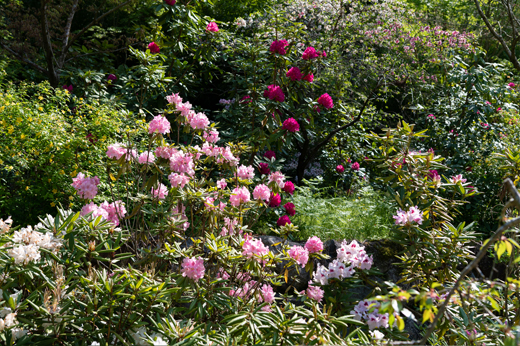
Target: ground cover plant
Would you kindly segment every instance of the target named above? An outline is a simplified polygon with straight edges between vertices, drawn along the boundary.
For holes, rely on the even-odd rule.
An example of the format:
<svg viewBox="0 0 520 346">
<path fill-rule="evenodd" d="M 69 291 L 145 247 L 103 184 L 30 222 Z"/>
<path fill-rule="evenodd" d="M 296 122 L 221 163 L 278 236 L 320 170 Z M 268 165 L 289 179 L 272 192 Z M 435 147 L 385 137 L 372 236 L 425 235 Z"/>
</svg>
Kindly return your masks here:
<svg viewBox="0 0 520 346">
<path fill-rule="evenodd" d="M 361 344 L 476 345 L 519 345 L 519 268 L 520 154 L 518 144 L 518 75 L 515 52 L 518 9 L 510 2 L 456 1 L 434 17 L 430 11 L 441 4 L 412 1 L 299 0 L 251 2 L 168 0 L 139 2 L 113 0 L 96 10 L 97 2 L 70 1 L 0 2 L 0 48 L 0 289 L 0 344 L 13 345 L 357 345 Z M 493 34 L 494 27 L 507 24 L 503 31 Z M 475 18 L 492 20 L 482 26 Z"/>
</svg>

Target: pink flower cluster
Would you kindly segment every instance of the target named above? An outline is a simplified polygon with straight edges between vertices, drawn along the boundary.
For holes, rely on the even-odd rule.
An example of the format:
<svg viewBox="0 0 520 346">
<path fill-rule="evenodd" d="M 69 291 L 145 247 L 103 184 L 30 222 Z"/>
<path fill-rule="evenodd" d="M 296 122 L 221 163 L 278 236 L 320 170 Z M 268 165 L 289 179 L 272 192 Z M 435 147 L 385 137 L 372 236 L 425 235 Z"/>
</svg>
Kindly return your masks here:
<svg viewBox="0 0 520 346">
<path fill-rule="evenodd" d="M 184 258 L 181 267 L 182 276 L 190 278 L 196 282 L 204 277 L 205 270 L 204 263 L 203 259 L 199 258 Z"/>
<path fill-rule="evenodd" d="M 153 118 L 149 125 L 149 134 L 158 133 L 165 134 L 170 132 L 170 128 L 171 128 L 169 121 L 164 116 L 158 115 Z"/>
<path fill-rule="evenodd" d="M 358 171 L 360 168 L 360 166 L 358 162 L 355 162 L 351 165 L 351 169 L 355 171 Z"/>
<path fill-rule="evenodd" d="M 323 243 L 319 237 L 315 236 L 313 236 L 306 241 L 305 247 L 309 252 L 310 253 L 314 253 L 321 252 L 323 249 Z"/>
<path fill-rule="evenodd" d="M 296 246 L 295 244 L 288 252 L 289 256 L 293 259 L 304 268 L 309 259 L 309 251 L 301 246 Z"/>
<path fill-rule="evenodd" d="M 310 298 L 318 302 L 318 303 L 322 300 L 324 296 L 324 292 L 321 288 L 314 286 L 311 285 L 312 282 L 309 282 L 309 285 L 306 291 L 306 295 Z"/>
<path fill-rule="evenodd" d="M 269 50 L 273 53 L 277 53 L 281 55 L 285 55 L 286 53 L 285 47 L 289 45 L 289 43 L 285 40 L 276 40 L 272 42 L 272 43 Z"/>
<path fill-rule="evenodd" d="M 392 216 L 395 220 L 395 224 L 401 226 L 405 226 L 410 225 L 413 223 L 422 224 L 423 218 L 422 213 L 416 206 L 414 207 L 410 207 L 408 211 L 406 212 L 400 209 L 397 211 L 397 215 Z"/>
<path fill-rule="evenodd" d="M 293 118 L 287 118 L 283 123 L 282 129 L 293 133 L 299 131 L 300 127 L 299 123 Z"/>
<path fill-rule="evenodd" d="M 256 258 L 258 262 L 259 261 L 260 261 L 258 257 L 262 257 L 267 255 L 269 253 L 269 249 L 264 245 L 260 239 L 247 239 L 244 243 L 242 247 L 243 249 L 242 255 L 247 258 L 251 259 L 252 258 Z"/>
<path fill-rule="evenodd" d="M 80 198 L 87 199 L 93 199 L 97 194 L 98 190 L 97 186 L 101 182 L 97 176 L 91 178 L 87 178 L 84 174 L 80 172 L 74 179 L 73 177 L 73 183 L 71 184 L 76 190 Z"/>
<path fill-rule="evenodd" d="M 450 181 L 454 184 L 460 183 L 458 182 L 465 183 L 467 180 L 468 179 L 464 179 L 461 174 L 453 176 L 450 179 Z"/>
<path fill-rule="evenodd" d="M 250 200 L 250 193 L 247 188 L 248 187 L 238 187 L 233 190 L 233 194 L 230 197 L 230 202 L 232 206 L 236 207 L 240 206 L 240 204 L 249 202 Z"/>
<path fill-rule="evenodd" d="M 237 176 L 241 179 L 245 180 L 252 179 L 254 176 L 254 167 L 252 166 L 248 166 L 242 165 L 237 168 L 237 172 L 235 176 Z"/>
<path fill-rule="evenodd" d="M 314 47 L 307 47 L 304 52 L 302 56 L 302 59 L 305 60 L 311 60 L 319 57 L 320 55 L 316 50 Z"/>
<path fill-rule="evenodd" d="M 125 217 L 127 212 L 123 203 L 121 200 L 112 203 L 104 202 L 98 206 L 92 202 L 84 206 L 81 210 L 80 215 L 83 216 L 87 215 L 92 212 L 92 218 L 95 219 L 99 216 L 108 221 L 113 223 L 115 226 L 119 226 L 120 219 Z"/>
<path fill-rule="evenodd" d="M 325 108 L 328 109 L 330 109 L 334 107 L 332 98 L 330 96 L 328 93 L 324 93 L 318 98 L 317 102 Z"/>
<path fill-rule="evenodd" d="M 377 328 L 389 328 L 389 314 L 378 314 L 378 308 L 380 307 L 380 303 L 376 301 L 362 300 L 364 301 L 359 302 L 349 314 L 354 315 L 354 318 L 359 321 L 365 320 L 370 330 Z M 369 311 L 373 308 L 372 312 Z"/>
<path fill-rule="evenodd" d="M 281 195 L 279 194 L 271 193 L 269 201 L 269 207 L 274 208 L 278 207 L 281 203 Z"/>
<path fill-rule="evenodd" d="M 211 22 L 207 24 L 206 30 L 209 32 L 218 32 L 219 30 L 218 26 L 215 22 Z"/>
<path fill-rule="evenodd" d="M 292 181 L 288 181 L 286 182 L 285 183 L 283 189 L 286 193 L 288 193 L 292 195 L 294 193 L 295 189 L 294 183 L 290 182 Z"/>
<path fill-rule="evenodd" d="M 296 212 L 294 203 L 288 202 L 283 206 L 285 209 L 288 215 L 293 216 L 294 216 Z"/>
<path fill-rule="evenodd" d="M 271 193 L 270 189 L 266 185 L 262 184 L 256 186 L 253 192 L 253 198 L 257 200 L 269 201 Z"/>
<path fill-rule="evenodd" d="M 168 189 L 165 185 L 161 184 L 159 184 L 158 188 L 152 188 L 151 191 L 152 196 L 157 199 L 162 200 L 166 198 L 168 194 Z"/>
<path fill-rule="evenodd" d="M 154 42 L 152 42 L 148 44 L 148 49 L 149 49 L 151 54 L 158 54 L 160 51 L 160 47 Z"/>
<path fill-rule="evenodd" d="M 193 112 L 188 116 L 188 120 L 192 129 L 205 129 L 210 123 L 209 119 L 207 117 L 204 113 L 195 113 Z"/>
<path fill-rule="evenodd" d="M 336 168 L 336 172 L 341 174 L 342 173 L 343 173 L 345 169 L 344 168 L 342 165 L 338 165 Z"/>
<path fill-rule="evenodd" d="M 120 143 L 116 143 L 108 146 L 107 151 L 106 153 L 109 158 L 118 160 L 125 155 L 126 155 L 126 160 L 129 161 L 133 158 L 137 158 L 137 153 L 135 150 L 131 150 L 124 148 Z"/>
<path fill-rule="evenodd" d="M 278 171 L 275 172 L 270 174 L 269 177 L 268 181 L 270 185 L 274 182 L 280 189 L 283 189 L 285 185 L 285 176 L 282 172 Z"/>
<path fill-rule="evenodd" d="M 291 224 L 291 221 L 289 217 L 290 216 L 284 215 L 280 217 L 277 222 L 277 226 L 282 227 L 280 226 L 284 226 L 288 224 Z"/>
<path fill-rule="evenodd" d="M 204 132 L 203 137 L 206 141 L 210 143 L 214 143 L 218 142 L 219 138 L 219 133 L 217 130 L 213 129 L 212 130 Z"/>
<path fill-rule="evenodd" d="M 156 158 L 153 152 L 149 151 L 146 151 L 141 154 L 140 154 L 138 158 L 138 162 L 141 164 L 150 164 L 155 162 Z"/>
<path fill-rule="evenodd" d="M 264 97 L 266 97 L 272 100 L 280 102 L 284 102 L 285 98 L 285 96 L 280 86 L 274 85 L 269 85 L 267 90 L 264 91 Z"/>
<path fill-rule="evenodd" d="M 189 183 L 190 179 L 191 179 L 190 176 L 184 175 L 186 174 L 171 173 L 168 177 L 168 178 L 170 182 L 173 187 L 177 187 L 184 188 L 185 185 Z"/>
<path fill-rule="evenodd" d="M 303 78 L 303 80 L 308 81 L 306 82 L 312 83 L 314 79 L 314 77 L 313 73 L 310 73 L 306 75 Z"/>
<path fill-rule="evenodd" d="M 290 78 L 293 81 L 300 81 L 303 77 L 303 75 L 298 67 L 291 67 L 286 74 L 286 76 Z"/>
<path fill-rule="evenodd" d="M 235 218 L 231 219 L 225 216 L 224 221 L 225 226 L 221 228 L 223 229 L 222 230 L 220 234 L 221 236 L 232 235 L 234 234 L 235 227 L 238 225 L 238 219 Z M 241 233 L 242 233 L 242 231 L 238 232 Z"/>
</svg>

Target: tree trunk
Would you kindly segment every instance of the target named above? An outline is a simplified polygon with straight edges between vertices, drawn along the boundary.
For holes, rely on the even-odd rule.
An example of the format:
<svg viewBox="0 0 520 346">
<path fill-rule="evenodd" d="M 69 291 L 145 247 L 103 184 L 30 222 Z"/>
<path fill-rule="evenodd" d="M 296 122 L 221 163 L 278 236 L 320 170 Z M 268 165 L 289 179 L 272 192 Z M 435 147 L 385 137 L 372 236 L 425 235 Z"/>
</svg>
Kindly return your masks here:
<svg viewBox="0 0 520 346">
<path fill-rule="evenodd" d="M 58 72 L 55 65 L 55 60 L 50 39 L 50 35 L 47 17 L 47 10 L 48 0 L 43 0 L 41 4 L 41 17 L 40 22 L 41 26 L 41 30 L 40 32 L 46 59 L 48 76 L 50 84 L 55 88 L 59 87 L 59 82 L 60 80 Z"/>
</svg>

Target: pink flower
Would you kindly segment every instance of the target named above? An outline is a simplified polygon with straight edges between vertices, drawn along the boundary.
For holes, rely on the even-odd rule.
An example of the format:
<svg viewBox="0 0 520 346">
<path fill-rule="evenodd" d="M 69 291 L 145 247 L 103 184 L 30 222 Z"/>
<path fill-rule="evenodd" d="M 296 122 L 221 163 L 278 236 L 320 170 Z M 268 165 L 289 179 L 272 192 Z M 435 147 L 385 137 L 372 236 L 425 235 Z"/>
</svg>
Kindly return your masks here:
<svg viewBox="0 0 520 346">
<path fill-rule="evenodd" d="M 164 0 L 165 3 L 171 6 L 175 5 L 176 4 L 176 0 Z"/>
<path fill-rule="evenodd" d="M 272 100 L 280 102 L 284 102 L 285 98 L 285 96 L 280 86 L 274 85 L 269 85 L 267 90 L 264 91 L 264 97 L 266 97 Z"/>
<path fill-rule="evenodd" d="M 172 93 L 172 95 L 170 95 L 166 96 L 166 99 L 169 104 L 180 105 L 182 104 L 182 99 L 179 95 L 179 94 Z"/>
<path fill-rule="evenodd" d="M 151 193 L 155 199 L 156 198 L 157 198 L 161 200 L 165 199 L 168 194 L 168 188 L 164 185 L 160 183 L 157 189 L 153 188 L 151 189 Z"/>
<path fill-rule="evenodd" d="M 238 207 L 241 203 L 246 203 L 250 201 L 250 193 L 246 187 L 238 187 L 233 190 L 233 194 L 230 197 L 230 202 L 234 207 Z"/>
<path fill-rule="evenodd" d="M 512 89 L 513 88 L 517 85 L 516 84 L 512 82 L 508 84 L 508 87 Z"/>
<path fill-rule="evenodd" d="M 281 203 L 281 196 L 282 195 L 278 194 L 271 193 L 269 200 L 269 207 L 278 207 Z"/>
<path fill-rule="evenodd" d="M 295 189 L 294 184 L 290 181 L 286 181 L 288 182 L 285 182 L 283 189 L 286 193 L 288 193 L 292 195 L 294 193 Z"/>
<path fill-rule="evenodd" d="M 158 54 L 160 51 L 160 47 L 154 42 L 152 42 L 148 44 L 148 49 L 149 49 L 151 54 Z"/>
<path fill-rule="evenodd" d="M 177 154 L 177 149 L 168 147 L 157 147 L 155 151 L 156 156 L 159 158 L 163 158 L 169 160 L 176 152 Z"/>
<path fill-rule="evenodd" d="M 253 192 L 253 198 L 258 200 L 259 199 L 266 201 L 268 201 L 270 198 L 271 192 L 269 188 L 265 185 L 263 184 L 261 184 L 256 186 Z"/>
<path fill-rule="evenodd" d="M 260 293 L 259 302 L 265 302 L 270 304 L 270 303 L 274 302 L 275 298 L 275 294 L 273 288 L 268 284 L 264 284 L 260 290 Z"/>
<path fill-rule="evenodd" d="M 252 179 L 254 176 L 254 170 L 253 166 L 248 166 L 242 165 L 237 168 L 237 173 L 234 175 L 237 176 L 241 179 L 245 180 Z"/>
<path fill-rule="evenodd" d="M 92 213 L 91 217 L 93 218 L 91 219 L 95 219 L 101 215 L 102 219 L 108 220 L 108 212 L 104 209 L 99 207 L 95 204 L 92 202 L 87 205 L 83 206 L 80 213 L 81 216 L 85 216 L 90 213 Z"/>
<path fill-rule="evenodd" d="M 283 206 L 285 209 L 288 215 L 293 216 L 294 216 L 296 212 L 294 203 L 288 202 Z"/>
<path fill-rule="evenodd" d="M 427 117 L 434 120 L 437 118 L 432 114 L 427 115 Z"/>
<path fill-rule="evenodd" d="M 344 168 L 342 165 L 338 165 L 336 168 L 336 172 L 340 173 L 340 174 L 344 172 L 345 169 Z"/>
<path fill-rule="evenodd" d="M 154 162 L 155 162 L 156 159 L 154 154 L 150 151 L 146 151 L 139 155 L 138 162 L 141 164 L 150 164 Z"/>
<path fill-rule="evenodd" d="M 289 132 L 293 133 L 299 131 L 300 127 L 299 123 L 293 118 L 286 119 L 283 123 L 282 129 L 286 130 Z"/>
<path fill-rule="evenodd" d="M 190 126 L 194 129 L 205 129 L 210 123 L 206 115 L 202 113 L 197 113 L 193 115 L 189 121 L 190 122 Z"/>
<path fill-rule="evenodd" d="M 219 29 L 216 23 L 215 22 L 211 22 L 207 24 L 206 30 L 209 32 L 218 32 L 219 30 Z"/>
<path fill-rule="evenodd" d="M 262 162 L 260 163 L 259 164 L 259 170 L 261 174 L 266 175 L 270 174 L 270 170 L 268 166 L 269 166 L 268 163 L 264 163 Z"/>
<path fill-rule="evenodd" d="M 175 173 L 171 173 L 168 177 L 168 178 L 170 182 L 173 187 L 177 187 L 184 188 L 185 185 L 188 184 L 191 178 L 189 176 L 182 174 Z"/>
<path fill-rule="evenodd" d="M 154 117 L 154 119 L 150 122 L 149 127 L 149 134 L 151 134 L 155 132 L 163 134 L 169 133 L 170 131 L 170 124 L 168 120 L 164 117 L 160 115 Z"/>
<path fill-rule="evenodd" d="M 276 155 L 274 151 L 269 150 L 265 152 L 263 156 L 268 159 L 271 160 L 273 158 L 277 159 L 276 158 Z"/>
<path fill-rule="evenodd" d="M 120 200 L 119 200 L 112 203 L 104 202 L 100 205 L 100 208 L 104 209 L 107 213 L 107 215 L 106 219 L 111 222 L 116 226 L 120 225 L 119 224 L 119 220 L 125 216 L 127 212 L 124 203 Z"/>
<path fill-rule="evenodd" d="M 310 253 L 315 253 L 319 252 L 323 250 L 323 243 L 319 237 L 315 236 L 313 236 L 306 241 L 305 247 L 309 252 Z"/>
<path fill-rule="evenodd" d="M 308 81 L 306 82 L 312 83 L 314 79 L 314 77 L 313 73 L 310 73 L 306 75 L 303 78 L 303 80 Z"/>
<path fill-rule="evenodd" d="M 299 68 L 297 67 L 291 67 L 286 74 L 286 76 L 290 78 L 293 81 L 297 81 L 301 80 L 303 76 Z"/>
<path fill-rule="evenodd" d="M 287 224 L 291 224 L 291 221 L 289 217 L 290 216 L 284 215 L 280 217 L 277 222 L 277 226 L 285 226 Z"/>
<path fill-rule="evenodd" d="M 222 180 L 217 181 L 217 187 L 220 189 L 225 189 L 227 187 L 227 183 L 225 179 L 220 179 Z"/>
<path fill-rule="evenodd" d="M 244 243 L 242 247 L 244 252 L 241 254 L 247 258 L 260 257 L 266 256 L 269 252 L 269 249 L 263 244 L 261 240 L 257 239 L 249 239 L 244 242 Z"/>
<path fill-rule="evenodd" d="M 359 163 L 355 162 L 351 165 L 351 169 L 355 171 L 357 171 L 361 168 L 360 167 Z"/>
<path fill-rule="evenodd" d="M 93 199 L 97 194 L 98 190 L 97 186 L 101 182 L 97 176 L 90 178 L 85 177 L 83 173 L 79 172 L 75 179 L 74 177 L 72 185 L 76 190 L 80 198 L 87 199 Z"/>
<path fill-rule="evenodd" d="M 279 171 L 278 171 L 269 175 L 269 184 L 272 184 L 270 183 L 275 182 L 281 190 L 285 185 L 284 179 L 285 181 L 285 175 Z"/>
<path fill-rule="evenodd" d="M 241 104 L 247 104 L 252 102 L 251 96 L 250 95 L 246 95 L 242 97 L 239 102 Z"/>
<path fill-rule="evenodd" d="M 218 142 L 219 138 L 219 132 L 216 130 L 212 129 L 212 130 L 204 132 L 203 137 L 206 141 L 210 143 L 214 143 Z"/>
<path fill-rule="evenodd" d="M 453 184 L 457 184 L 459 182 L 464 183 L 468 180 L 466 179 L 464 179 L 460 173 L 459 175 L 453 176 L 450 178 L 450 180 Z"/>
<path fill-rule="evenodd" d="M 272 42 L 272 43 L 269 50 L 273 53 L 277 53 L 281 55 L 285 55 L 286 53 L 285 47 L 289 45 L 289 43 L 285 40 L 276 40 Z"/>
<path fill-rule="evenodd" d="M 319 287 L 317 287 L 309 285 L 307 290 L 306 291 L 306 295 L 310 298 L 318 302 L 319 302 L 323 299 L 324 295 L 324 291 Z"/>
<path fill-rule="evenodd" d="M 121 145 L 122 144 L 117 143 L 109 146 L 108 145 L 108 149 L 106 153 L 109 158 L 118 160 L 126 153 L 126 149 L 122 148 Z"/>
<path fill-rule="evenodd" d="M 327 58 L 327 55 L 326 51 L 322 51 L 321 54 L 321 56 L 325 58 L 326 56 Z"/>
<path fill-rule="evenodd" d="M 333 108 L 333 101 L 329 94 L 327 93 L 325 93 L 318 98 L 317 102 L 321 105 L 327 109 L 329 109 Z"/>
<path fill-rule="evenodd" d="M 497 108 L 497 112 L 500 112 L 502 109 L 503 108 L 499 107 Z"/>
<path fill-rule="evenodd" d="M 204 262 L 202 258 L 184 258 L 182 264 L 181 272 L 183 277 L 187 277 L 197 282 L 200 279 L 204 277 L 205 270 L 204 266 Z"/>
<path fill-rule="evenodd" d="M 300 246 L 293 246 L 288 252 L 289 256 L 292 258 L 299 264 L 303 267 L 307 264 L 309 257 L 309 251 L 306 249 Z"/>
<path fill-rule="evenodd" d="M 408 212 L 404 212 L 404 211 L 400 209 L 397 211 L 397 215 L 392 216 L 396 221 L 395 220 L 395 224 L 401 226 L 405 226 L 410 224 L 414 222 L 418 224 L 422 224 L 422 212 L 416 207 L 411 207 Z"/>
<path fill-rule="evenodd" d="M 306 48 L 302 56 L 302 59 L 305 60 L 310 60 L 319 57 L 319 55 L 315 49 L 316 48 L 311 47 L 307 47 L 309 48 Z"/>
</svg>

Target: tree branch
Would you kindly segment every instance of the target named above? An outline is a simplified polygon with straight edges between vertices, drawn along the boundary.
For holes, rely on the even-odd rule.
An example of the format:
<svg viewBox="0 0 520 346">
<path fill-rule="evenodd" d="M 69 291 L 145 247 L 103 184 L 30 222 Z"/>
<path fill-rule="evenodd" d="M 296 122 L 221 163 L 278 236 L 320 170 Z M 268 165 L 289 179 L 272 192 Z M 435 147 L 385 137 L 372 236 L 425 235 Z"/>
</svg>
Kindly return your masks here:
<svg viewBox="0 0 520 346">
<path fill-rule="evenodd" d="M 55 59 L 50 40 L 50 34 L 47 15 L 47 7 L 49 0 L 43 0 L 41 3 L 41 22 L 40 24 L 41 28 L 40 32 L 46 59 L 48 72 L 48 76 L 51 86 L 58 87 L 59 82 L 59 78 L 55 68 Z"/>
<path fill-rule="evenodd" d="M 23 57 L 23 56 L 12 49 L 6 45 L 4 43 L 0 42 L 0 46 L 4 49 L 10 53 L 17 59 L 29 65 L 35 69 L 45 74 L 48 74 L 48 71 L 44 69 L 44 68 L 28 59 Z"/>
<path fill-rule="evenodd" d="M 58 67 L 61 69 L 63 67 L 67 53 L 69 37 L 70 37 L 70 32 L 73 18 L 77 9 L 78 4 L 79 0 L 74 0 L 67 22 L 64 29 L 64 36 L 62 44 L 62 48 L 61 55 L 60 55 Z"/>
</svg>

